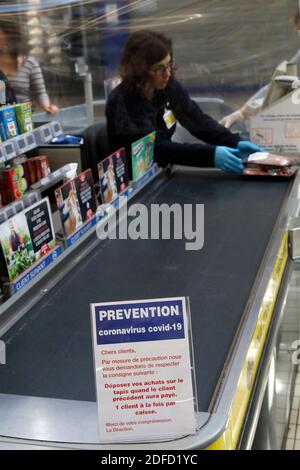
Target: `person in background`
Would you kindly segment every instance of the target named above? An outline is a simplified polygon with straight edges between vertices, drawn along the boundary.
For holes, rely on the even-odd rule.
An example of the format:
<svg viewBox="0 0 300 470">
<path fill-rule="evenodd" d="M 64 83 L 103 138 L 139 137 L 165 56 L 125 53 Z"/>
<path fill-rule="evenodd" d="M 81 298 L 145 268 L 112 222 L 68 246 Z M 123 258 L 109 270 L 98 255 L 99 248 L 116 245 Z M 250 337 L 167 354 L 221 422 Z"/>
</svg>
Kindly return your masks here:
<svg viewBox="0 0 300 470">
<path fill-rule="evenodd" d="M 252 116 L 259 111 L 269 90 L 270 84 L 267 84 L 256 92 L 249 100 L 244 103 L 240 108 L 226 116 L 220 120 L 220 124 L 225 126 L 226 128 L 231 129 L 235 124 L 244 122 Z M 299 3 L 297 0 L 297 7 L 295 13 L 290 17 L 290 21 L 296 28 L 298 36 L 300 37 L 300 20 Z M 294 56 L 287 62 L 290 64 L 296 64 L 298 68 L 298 73 L 300 66 L 300 50 L 298 50 Z"/>
<path fill-rule="evenodd" d="M 16 21 L 12 22 L 8 21 L 0 21 L 0 69 L 6 78 L 8 83 L 13 90 L 18 103 L 29 102 L 33 104 L 38 104 L 46 113 L 53 114 L 57 113 L 59 109 L 56 105 L 52 104 L 47 93 L 42 72 L 37 60 L 33 57 L 28 55 L 27 46 Z"/>
<path fill-rule="evenodd" d="M 5 86 L 5 95 L 3 103 L 2 101 L 1 104 L 2 105 L 11 105 L 17 102 L 17 100 L 13 89 L 10 83 L 4 73 L 0 70 L 0 81 L 4 82 Z"/>
<path fill-rule="evenodd" d="M 134 33 L 130 36 L 125 46 L 121 60 L 120 68 L 121 82 L 109 95 L 106 108 L 107 128 L 109 142 L 112 152 L 122 147 L 126 149 L 129 174 L 132 178 L 131 153 L 131 143 L 156 130 L 154 154 L 154 160 L 162 167 L 172 164 L 203 167 L 211 167 L 215 166 L 225 171 L 241 173 L 243 169 L 242 158 L 261 149 L 250 142 L 241 140 L 207 114 L 203 113 L 196 103 L 190 99 L 188 93 L 175 78 L 175 64 L 173 59 L 172 42 L 162 34 L 151 31 L 143 30 Z M 175 131 L 177 120 L 192 134 L 206 143 L 179 143 L 171 141 Z"/>
</svg>

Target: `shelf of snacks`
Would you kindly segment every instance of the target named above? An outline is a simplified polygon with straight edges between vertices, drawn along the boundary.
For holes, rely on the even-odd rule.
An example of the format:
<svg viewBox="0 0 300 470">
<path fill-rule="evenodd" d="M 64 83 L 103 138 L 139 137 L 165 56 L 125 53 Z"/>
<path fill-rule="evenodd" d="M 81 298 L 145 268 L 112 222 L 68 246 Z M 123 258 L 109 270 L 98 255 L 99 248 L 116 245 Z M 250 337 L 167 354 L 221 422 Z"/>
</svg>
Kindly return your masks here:
<svg viewBox="0 0 300 470">
<path fill-rule="evenodd" d="M 49 173 L 48 175 L 42 178 L 30 187 L 34 190 L 38 190 L 42 192 L 53 186 L 57 183 L 62 180 L 67 180 L 72 178 L 76 176 L 77 170 L 77 163 L 69 163 L 54 171 Z"/>
<path fill-rule="evenodd" d="M 22 198 L 23 199 L 18 199 L 0 208 L 0 224 L 9 219 L 13 216 L 22 211 L 26 208 L 40 200 L 41 198 L 40 192 L 36 190 L 31 190 L 26 192 Z"/>
<path fill-rule="evenodd" d="M 0 143 L 0 163 L 6 162 L 39 146 L 50 142 L 53 138 L 58 136 L 62 134 L 63 130 L 62 129 L 61 123 L 57 121 L 54 121 L 43 125 L 35 129 L 14 136 Z"/>
<path fill-rule="evenodd" d="M 23 198 L 26 191 L 41 179 L 47 176 L 51 172 L 47 156 L 26 157 L 26 153 L 44 144 L 50 142 L 53 138 L 62 134 L 62 127 L 59 121 L 53 121 L 33 129 L 33 125 L 31 107 L 28 103 L 24 103 L 11 106 L 5 106 L 0 108 L 0 193 L 0 208 Z"/>
<path fill-rule="evenodd" d="M 0 285 L 3 297 L 7 298 L 24 287 L 58 257 L 62 251 L 62 246 L 56 240 L 49 198 L 42 193 L 55 184 L 63 184 L 66 179 L 71 178 L 76 174 L 77 165 L 66 165 L 52 173 L 46 155 L 30 157 L 28 152 L 51 141 L 62 134 L 62 125 L 57 121 L 50 122 L 33 129 L 31 105 L 25 103 L 16 105 L 0 107 L 0 253 L 0 264 L 1 268 Z"/>
<path fill-rule="evenodd" d="M 1 202 L 0 206 L 6 206 L 9 204 L 22 199 L 29 190 L 42 188 L 43 184 L 49 183 L 49 176 L 51 181 L 54 181 L 57 177 L 61 175 L 61 171 L 57 171 L 52 174 L 49 164 L 47 155 L 42 155 L 34 157 L 26 157 L 26 155 L 22 155 L 11 160 L 11 164 L 0 168 L 0 190 Z M 70 168 L 62 169 L 62 174 L 70 170 Z M 42 183 L 39 182 L 43 179 Z"/>
<path fill-rule="evenodd" d="M 12 105 L 5 105 L 6 101 L 6 91 L 4 82 L 0 79 L 0 103 L 5 104 L 0 106 L 0 163 L 7 161 L 42 144 L 47 143 L 62 133 L 62 125 L 57 121 L 53 121 L 34 129 L 31 103 L 20 103 Z"/>
<path fill-rule="evenodd" d="M 100 229 L 111 222 L 112 211 L 117 211 L 160 172 L 153 160 L 155 133 L 152 133 L 132 144 L 132 158 L 133 180 L 129 181 L 125 149 L 121 148 L 98 163 L 99 187 L 100 193 L 96 196 L 91 168 L 77 174 L 77 164 L 70 163 L 51 173 L 46 164 L 47 175 L 30 184 L 30 190 L 17 200 L 0 209 L 0 264 L 1 268 L 0 285 L 5 300 L 25 287 L 60 256 L 62 252 L 77 244 L 84 242 L 98 225 Z M 18 178 L 21 185 L 25 175 L 29 182 L 31 177 L 36 177 L 36 171 L 41 171 L 47 162 L 45 155 L 24 160 L 20 157 L 14 160 L 19 164 L 5 170 L 9 173 L 10 181 Z M 57 207 L 57 211 L 49 204 L 47 189 L 53 189 Z"/>
</svg>

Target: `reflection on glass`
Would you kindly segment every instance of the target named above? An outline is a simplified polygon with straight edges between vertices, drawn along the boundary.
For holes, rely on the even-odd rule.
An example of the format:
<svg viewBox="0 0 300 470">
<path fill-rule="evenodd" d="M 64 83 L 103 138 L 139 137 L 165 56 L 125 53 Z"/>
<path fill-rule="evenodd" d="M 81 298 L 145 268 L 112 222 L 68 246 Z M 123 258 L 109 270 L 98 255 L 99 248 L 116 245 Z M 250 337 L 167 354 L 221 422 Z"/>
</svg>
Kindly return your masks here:
<svg viewBox="0 0 300 470">
<path fill-rule="evenodd" d="M 208 0 L 182 2 L 178 0 L 109 0 L 100 2 L 95 0 L 59 0 L 28 0 L 23 2 L 1 2 L 0 17 L 8 16 L 11 22 L 16 21 L 22 25 L 30 51 L 40 63 L 44 74 L 47 88 L 52 100 L 62 108 L 84 103 L 84 79 L 76 75 L 74 65 L 79 58 L 84 58 L 92 77 L 93 98 L 97 100 L 104 98 L 104 83 L 118 76 L 118 65 L 120 54 L 129 33 L 137 29 L 145 28 L 158 30 L 171 37 L 175 46 L 174 54 L 178 63 L 180 80 L 195 95 L 220 98 L 227 104 L 235 108 L 240 105 L 258 88 L 269 81 L 271 72 L 280 61 L 290 58 L 299 47 L 297 34 L 289 23 L 289 17 L 296 1 L 262 1 L 217 0 L 213 2 Z M 103 107 L 95 113 L 103 114 Z"/>
</svg>

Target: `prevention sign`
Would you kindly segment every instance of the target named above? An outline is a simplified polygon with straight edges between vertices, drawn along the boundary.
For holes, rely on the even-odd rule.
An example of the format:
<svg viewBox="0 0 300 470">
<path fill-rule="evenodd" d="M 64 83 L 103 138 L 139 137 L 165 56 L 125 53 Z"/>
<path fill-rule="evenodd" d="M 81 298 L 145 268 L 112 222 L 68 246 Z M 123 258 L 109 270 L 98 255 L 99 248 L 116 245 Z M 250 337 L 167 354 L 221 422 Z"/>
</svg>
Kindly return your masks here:
<svg viewBox="0 0 300 470">
<path fill-rule="evenodd" d="M 190 317 L 187 299 L 183 297 L 173 298 L 91 304 L 91 317 L 98 414 L 100 441 L 115 442 L 172 438 L 196 432 L 196 401 L 194 384 L 192 351 L 190 340 Z"/>
</svg>

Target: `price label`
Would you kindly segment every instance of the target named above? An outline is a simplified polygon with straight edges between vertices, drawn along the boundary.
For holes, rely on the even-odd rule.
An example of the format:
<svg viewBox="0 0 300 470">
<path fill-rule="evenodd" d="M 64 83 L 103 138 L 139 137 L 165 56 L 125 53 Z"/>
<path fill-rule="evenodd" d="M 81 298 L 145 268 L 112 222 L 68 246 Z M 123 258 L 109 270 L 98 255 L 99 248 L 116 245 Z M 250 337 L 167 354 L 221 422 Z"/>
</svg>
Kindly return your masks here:
<svg viewBox="0 0 300 470">
<path fill-rule="evenodd" d="M 26 136 L 26 140 L 28 148 L 33 149 L 31 148 L 35 147 L 36 143 L 34 135 L 30 133 Z"/>
<path fill-rule="evenodd" d="M 3 145 L 5 149 L 6 157 L 6 159 L 8 159 L 12 158 L 16 156 L 16 152 L 14 146 L 11 142 L 7 142 L 3 144 Z"/>
<path fill-rule="evenodd" d="M 51 140 L 51 136 L 52 137 L 51 131 L 49 127 L 44 127 L 43 130 L 43 135 L 46 142 L 49 142 L 47 141 Z"/>
<path fill-rule="evenodd" d="M 0 147 L 0 162 L 1 164 L 4 160 L 5 162 L 5 152 L 3 147 L 1 145 Z"/>
<path fill-rule="evenodd" d="M 53 122 L 52 121 L 51 126 L 54 136 L 57 136 L 61 134 L 62 132 L 62 127 L 60 123 L 61 122 Z"/>
<path fill-rule="evenodd" d="M 17 142 L 20 150 L 24 150 L 26 147 L 26 142 L 24 138 L 20 139 Z"/>
</svg>

